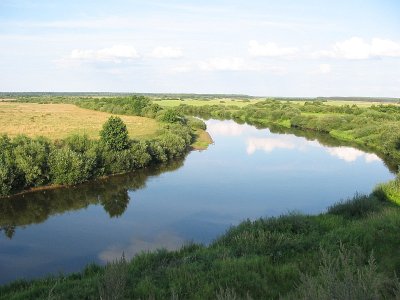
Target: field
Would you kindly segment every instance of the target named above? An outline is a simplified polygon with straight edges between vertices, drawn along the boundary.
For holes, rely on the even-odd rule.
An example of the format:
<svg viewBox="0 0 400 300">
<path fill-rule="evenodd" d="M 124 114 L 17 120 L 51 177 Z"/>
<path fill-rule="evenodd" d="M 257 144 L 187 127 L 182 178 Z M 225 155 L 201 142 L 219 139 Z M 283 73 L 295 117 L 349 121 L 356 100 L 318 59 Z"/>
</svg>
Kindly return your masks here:
<svg viewBox="0 0 400 300">
<path fill-rule="evenodd" d="M 203 100 L 193 99 L 187 98 L 189 99 L 184 99 L 180 100 L 176 99 L 174 100 L 170 99 L 164 100 L 152 100 L 156 103 L 162 106 L 167 107 L 174 107 L 178 106 L 182 104 L 197 106 L 210 105 L 234 105 L 239 107 L 243 107 L 248 105 L 249 104 L 253 104 L 259 101 L 260 100 L 246 100 L 226 98 L 219 99 Z"/>
<path fill-rule="evenodd" d="M 31 137 L 40 136 L 44 136 L 54 140 L 64 138 L 69 135 L 74 134 L 86 134 L 91 138 L 97 139 L 103 124 L 112 115 L 109 113 L 83 109 L 71 104 L 50 104 L 22 103 L 0 102 L 0 134 L 7 134 L 12 137 L 21 134 Z M 134 116 L 121 116 L 128 128 L 129 133 L 132 138 L 144 139 L 155 135 L 159 127 L 157 122 L 153 119 Z"/>
</svg>

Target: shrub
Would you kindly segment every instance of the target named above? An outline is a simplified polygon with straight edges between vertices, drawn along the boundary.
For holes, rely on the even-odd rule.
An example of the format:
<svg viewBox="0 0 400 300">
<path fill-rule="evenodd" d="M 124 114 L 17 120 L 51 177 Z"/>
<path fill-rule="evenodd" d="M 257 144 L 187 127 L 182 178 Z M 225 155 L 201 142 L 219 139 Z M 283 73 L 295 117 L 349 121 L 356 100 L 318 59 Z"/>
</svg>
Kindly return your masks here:
<svg viewBox="0 0 400 300">
<path fill-rule="evenodd" d="M 0 196 L 8 195 L 12 190 L 12 189 L 16 187 L 16 182 L 19 176 L 15 163 L 15 158 L 12 149 L 12 144 L 10 139 L 7 136 L 3 135 L 0 138 L 0 150 L 1 148 L 0 155 Z"/>
<path fill-rule="evenodd" d="M 14 151 L 16 166 L 23 174 L 26 186 L 38 186 L 48 182 L 48 166 L 47 161 L 50 150 L 50 145 L 49 141 L 43 138 L 39 138 L 35 140 L 29 138 L 25 136 L 19 136 L 13 141 L 14 145 Z"/>
<path fill-rule="evenodd" d="M 170 159 L 182 155 L 187 147 L 187 145 L 184 139 L 176 134 L 170 133 L 165 133 L 158 138 L 158 141 L 161 146 L 165 152 L 166 156 Z"/>
<path fill-rule="evenodd" d="M 88 179 L 93 168 L 95 157 L 87 157 L 80 153 L 75 152 L 68 147 L 64 147 L 60 149 L 56 148 L 51 152 L 49 160 L 51 178 L 53 183 L 60 184 L 76 184 L 84 181 Z"/>
<path fill-rule="evenodd" d="M 170 123 L 184 123 L 184 118 L 174 109 L 169 109 L 162 111 L 162 113 L 156 118 L 159 120 L 163 122 Z"/>
<path fill-rule="evenodd" d="M 108 120 L 103 126 L 101 133 L 100 131 L 101 140 L 108 148 L 117 151 L 121 151 L 128 148 L 129 144 L 127 127 L 121 119 L 121 118 L 115 116 L 111 116 Z"/>
<path fill-rule="evenodd" d="M 125 149 L 120 151 L 116 151 L 111 149 L 103 149 L 102 156 L 105 172 L 107 174 L 114 174 L 121 173 L 133 170 L 135 163 L 135 159 L 132 155 L 129 149 Z"/>
<path fill-rule="evenodd" d="M 145 166 L 151 161 L 151 157 L 148 151 L 146 143 L 142 142 L 135 142 L 131 145 L 130 149 L 130 153 L 134 159 L 134 167 L 137 168 L 141 168 Z"/>
<path fill-rule="evenodd" d="M 160 162 L 166 162 L 168 159 L 168 157 L 163 148 L 159 140 L 154 140 L 150 141 L 148 146 L 149 152 L 151 156 L 152 160 Z"/>
</svg>

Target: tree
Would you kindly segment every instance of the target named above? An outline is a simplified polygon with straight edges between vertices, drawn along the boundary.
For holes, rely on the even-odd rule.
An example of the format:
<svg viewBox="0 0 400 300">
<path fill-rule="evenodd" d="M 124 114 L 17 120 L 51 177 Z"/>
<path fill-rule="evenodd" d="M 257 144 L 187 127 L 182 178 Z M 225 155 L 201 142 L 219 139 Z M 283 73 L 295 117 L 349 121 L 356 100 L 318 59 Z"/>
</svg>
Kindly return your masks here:
<svg viewBox="0 0 400 300">
<path fill-rule="evenodd" d="M 121 151 L 129 147 L 129 141 L 127 128 L 121 118 L 115 116 L 111 116 L 108 120 L 103 126 L 101 133 L 100 131 L 101 141 L 110 149 L 116 151 Z"/>
</svg>

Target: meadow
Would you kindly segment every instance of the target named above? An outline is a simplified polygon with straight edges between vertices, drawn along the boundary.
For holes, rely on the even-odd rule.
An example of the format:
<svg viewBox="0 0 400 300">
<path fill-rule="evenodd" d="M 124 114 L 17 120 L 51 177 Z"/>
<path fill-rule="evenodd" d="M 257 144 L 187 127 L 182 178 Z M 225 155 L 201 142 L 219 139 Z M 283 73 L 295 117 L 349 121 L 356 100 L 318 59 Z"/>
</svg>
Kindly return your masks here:
<svg viewBox="0 0 400 300">
<path fill-rule="evenodd" d="M 102 126 L 111 115 L 111 113 L 94 111 L 80 108 L 72 104 L 47 104 L 29 103 L 7 102 L 0 102 L 0 134 L 8 134 L 11 138 L 21 134 L 30 137 L 44 136 L 52 140 L 61 139 L 73 134 L 86 135 L 92 139 L 98 139 Z M 159 123 L 155 119 L 137 116 L 121 116 L 128 129 L 131 138 L 142 139 L 147 139 L 155 136 L 160 127 Z"/>
</svg>

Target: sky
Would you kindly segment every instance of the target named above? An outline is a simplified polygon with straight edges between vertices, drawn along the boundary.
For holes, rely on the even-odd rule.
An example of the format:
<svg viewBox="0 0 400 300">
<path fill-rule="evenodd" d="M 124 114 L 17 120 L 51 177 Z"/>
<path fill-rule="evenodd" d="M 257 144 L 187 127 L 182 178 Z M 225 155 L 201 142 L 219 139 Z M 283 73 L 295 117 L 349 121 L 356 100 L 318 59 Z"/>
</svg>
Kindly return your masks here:
<svg viewBox="0 0 400 300">
<path fill-rule="evenodd" d="M 0 0 L 0 91 L 7 92 L 30 91 L 63 92 L 132 92 L 165 93 L 224 93 L 260 96 L 296 96 L 300 97 L 339 96 L 400 97 L 400 1 L 396 0 L 290 0 L 252 0 L 242 1 L 232 0 L 172 1 L 150 0 L 67 0 Z"/>
</svg>

